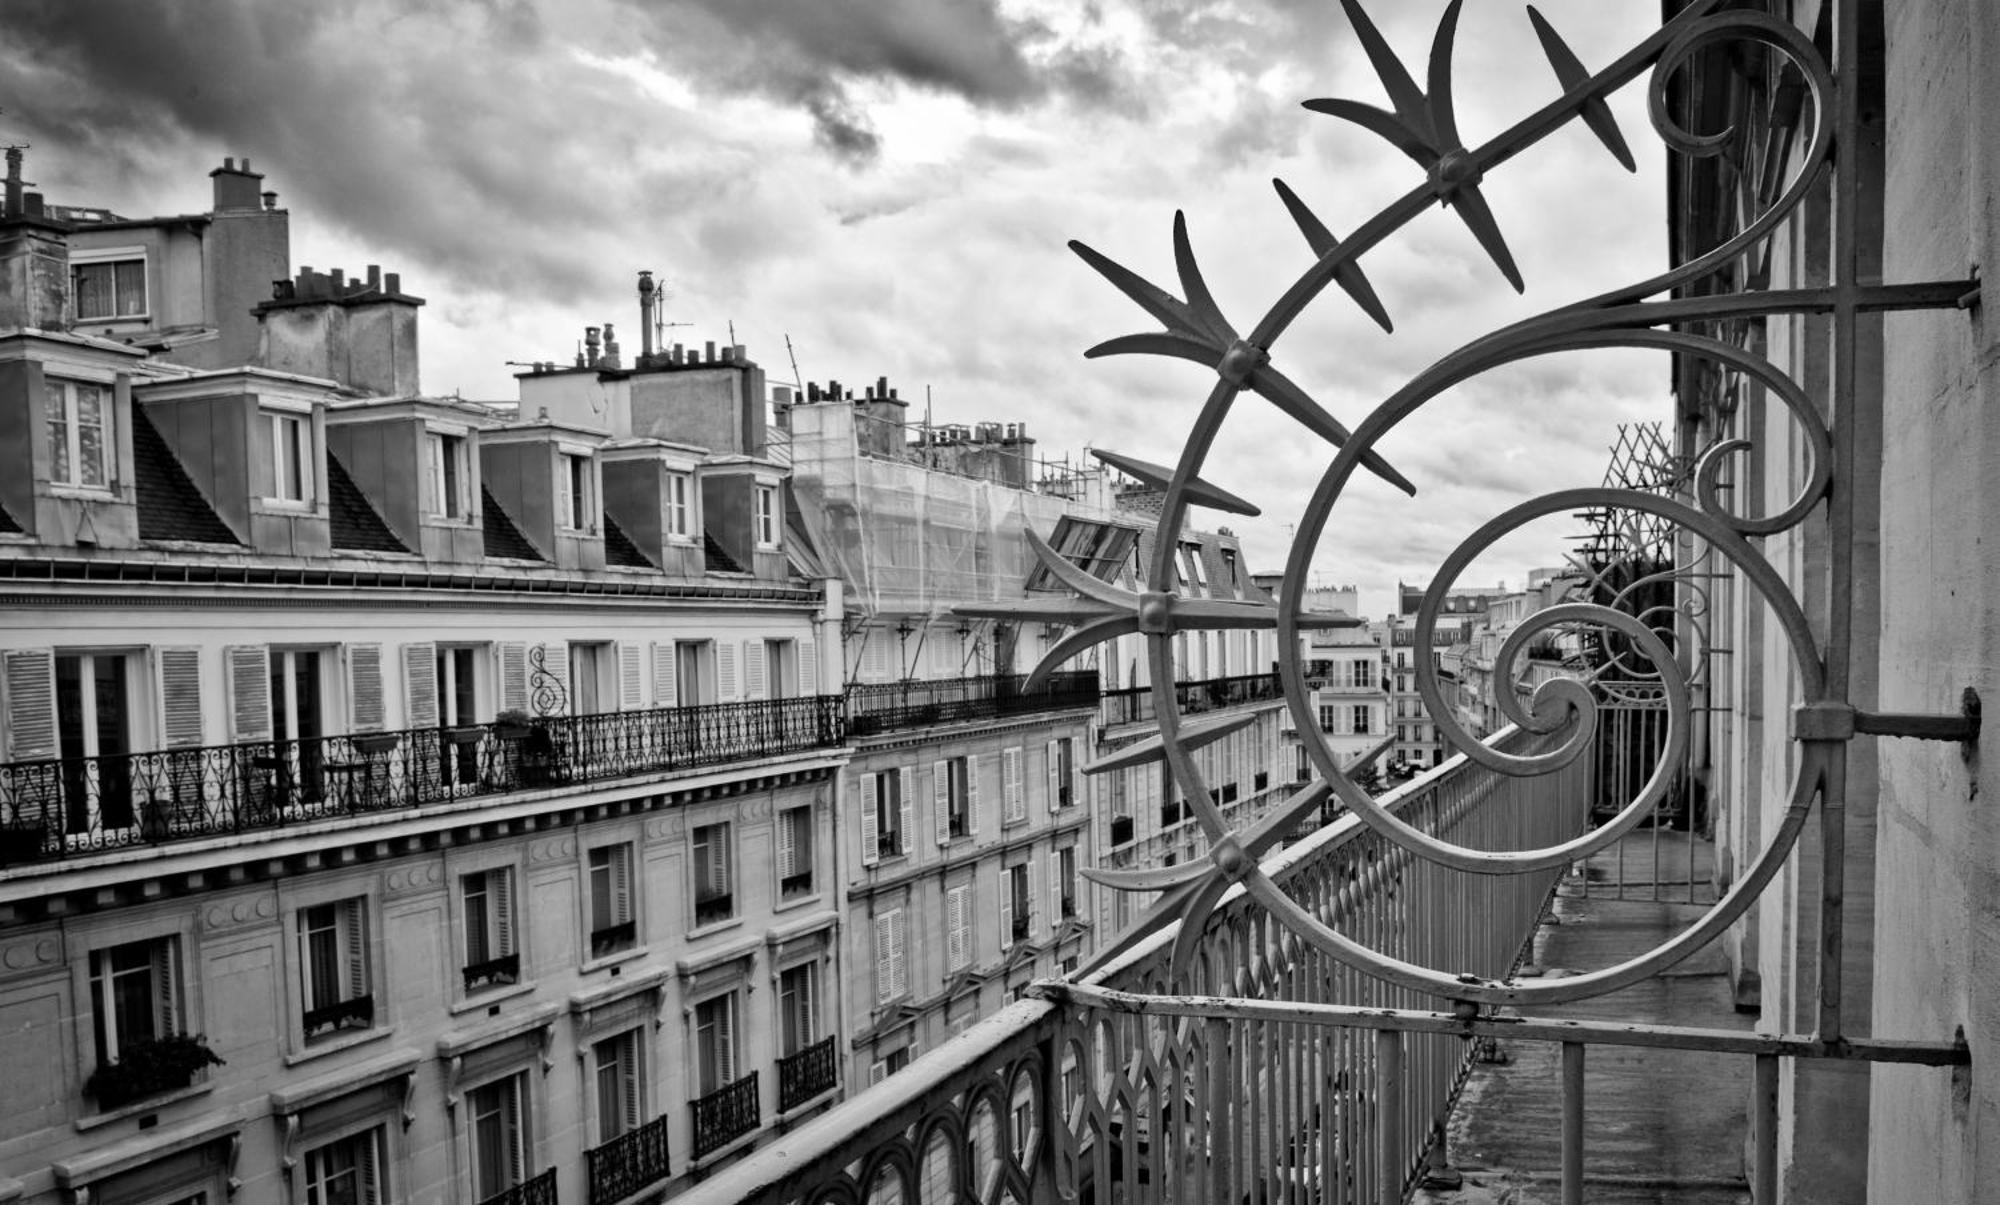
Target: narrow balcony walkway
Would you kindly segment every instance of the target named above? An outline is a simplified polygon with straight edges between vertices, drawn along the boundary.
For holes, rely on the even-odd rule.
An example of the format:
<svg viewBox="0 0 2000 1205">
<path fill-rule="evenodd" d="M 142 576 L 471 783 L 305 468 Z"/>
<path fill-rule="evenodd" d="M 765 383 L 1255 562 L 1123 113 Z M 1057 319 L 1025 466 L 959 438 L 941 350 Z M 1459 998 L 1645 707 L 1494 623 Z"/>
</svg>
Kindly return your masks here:
<svg viewBox="0 0 2000 1205">
<path fill-rule="evenodd" d="M 1751 1201 L 1743 1165 L 1752 1061 L 1724 1054 L 1593 1046 L 1585 1075 L 1585 1199 L 1593 1205 L 1735 1205 Z M 1715 899 L 1708 882 L 1713 852 L 1708 843 L 1669 831 L 1641 830 L 1590 861 L 1587 884 L 1570 875 L 1559 888 L 1550 923 L 1536 937 L 1533 962 L 1547 975 L 1608 965 L 1665 941 Z M 1560 1046 L 1554 1042 L 1501 1042 L 1505 1063 L 1475 1062 L 1448 1126 L 1448 1155 L 1465 1184 L 1460 1191 L 1419 1190 L 1411 1200 L 1427 1205 L 1551 1205 L 1560 1200 L 1562 1086 Z M 1734 1011 L 1724 952 L 1712 945 L 1664 974 L 1594 1000 L 1537 1010 L 1538 1016 L 1750 1030 L 1755 1017 Z M 1653 900 L 1654 866 L 1672 868 L 1658 890 L 1661 900 Z M 1688 903 L 1688 866 L 1692 865 L 1695 903 Z M 1625 888 L 1617 890 L 1622 851 Z"/>
</svg>

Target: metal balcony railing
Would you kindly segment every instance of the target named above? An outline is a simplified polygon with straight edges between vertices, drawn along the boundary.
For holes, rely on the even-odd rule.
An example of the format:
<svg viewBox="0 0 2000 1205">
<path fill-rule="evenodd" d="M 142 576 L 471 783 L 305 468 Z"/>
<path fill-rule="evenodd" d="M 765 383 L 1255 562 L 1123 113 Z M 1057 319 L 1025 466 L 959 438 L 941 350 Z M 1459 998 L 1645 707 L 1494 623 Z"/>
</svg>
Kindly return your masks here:
<svg viewBox="0 0 2000 1205">
<path fill-rule="evenodd" d="M 345 1029 L 365 1029 L 373 1026 L 375 1013 L 372 995 L 363 995 L 324 1006 L 305 1010 L 302 1015 L 302 1028 L 305 1039 L 309 1040 Z"/>
<path fill-rule="evenodd" d="M 791 1135 L 781 1152 L 760 1152 L 690 1191 L 686 1203 L 793 1202 L 806 1205 L 886 1194 L 925 1205 L 927 1184 L 1059 1185 L 1086 1200 L 1382 1200 L 1385 1182 L 1400 1188 L 1448 1108 L 1473 1046 L 1454 1033 L 1403 1033 L 1393 1058 L 1360 1030 L 1312 1030 L 1234 1014 L 1223 1007 L 1197 1018 L 1129 1012 L 1104 993 L 1153 991 L 1167 980 L 1177 923 L 1076 983 L 1050 983 L 870 1091 L 858 1095 Z M 1363 933 L 1394 956 L 1489 976 L 1508 975 L 1531 936 L 1559 872 L 1487 877 L 1447 870 L 1413 856 L 1348 816 L 1264 861 L 1263 870 L 1287 895 L 1345 932 Z M 1459 758 L 1381 798 L 1404 821 L 1441 838 L 1485 849 L 1543 845 L 1572 836 L 1584 825 L 1590 801 L 1591 757 L 1532 781 L 1500 775 Z M 1196 953 L 1193 992 L 1257 990 L 1261 998 L 1380 1009 L 1412 1006 L 1419 999 L 1287 939 L 1279 922 L 1239 886 L 1228 891 L 1204 925 Z M 1011 1142 L 954 1143 L 953 1133 L 1008 1133 L 1022 1118 L 1050 1139 L 1021 1149 Z M 1495 742 L 1519 754 L 1553 743 L 1509 732 Z M 890 1150 L 911 1153 L 925 1176 L 902 1178 Z M 868 1168 L 877 1179 L 857 1186 L 845 1169 Z"/>
<path fill-rule="evenodd" d="M 782 1112 L 791 1110 L 832 1089 L 837 1084 L 837 1038 L 830 1036 L 778 1061 L 779 1101 L 778 1108 Z"/>
<path fill-rule="evenodd" d="M 665 1178 L 670 1174 L 669 1139 L 671 1116 L 661 1116 L 585 1152 L 588 1190 L 590 1205 L 611 1205 Z"/>
<path fill-rule="evenodd" d="M 484 1199 L 478 1205 L 557 1205 L 556 1169 L 552 1167 L 530 1179 L 502 1192 Z"/>
<path fill-rule="evenodd" d="M 520 959 L 518 953 L 508 953 L 465 965 L 462 969 L 462 979 L 465 991 L 469 993 L 494 987 L 518 983 L 520 978 Z"/>
<path fill-rule="evenodd" d="M 1094 670 L 1052 673 L 1046 683 L 1034 690 L 1025 690 L 1026 675 L 995 675 L 952 679 L 914 680 L 852 686 L 848 694 L 847 729 L 857 737 L 916 727 L 990 719 L 1054 710 L 1094 706 L 1099 700 L 1098 677 Z"/>
<path fill-rule="evenodd" d="M 1282 687 L 1277 674 L 1254 674 L 1178 683 L 1174 691 L 1182 714 L 1192 714 L 1250 703 L 1282 699 Z M 1151 687 L 1139 687 L 1102 693 L 1101 722 L 1106 725 L 1150 722 L 1157 719 Z"/>
<path fill-rule="evenodd" d="M 758 1128 L 760 1121 L 758 1072 L 753 1072 L 693 1102 L 693 1158 L 700 1159 Z"/>
<path fill-rule="evenodd" d="M 129 847 L 280 828 L 346 816 L 413 808 L 523 790 L 602 783 L 640 774 L 706 767 L 840 745 L 845 741 L 845 699 L 827 695 L 538 719 L 531 722 L 467 725 L 0 764 L 0 866 Z"/>
</svg>

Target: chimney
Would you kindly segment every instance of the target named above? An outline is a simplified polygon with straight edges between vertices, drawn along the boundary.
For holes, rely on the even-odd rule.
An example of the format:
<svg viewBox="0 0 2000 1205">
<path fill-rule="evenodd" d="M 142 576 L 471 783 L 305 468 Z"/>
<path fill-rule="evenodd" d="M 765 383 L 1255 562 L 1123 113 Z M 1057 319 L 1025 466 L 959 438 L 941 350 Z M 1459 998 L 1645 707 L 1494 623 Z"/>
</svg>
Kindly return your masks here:
<svg viewBox="0 0 2000 1205">
<path fill-rule="evenodd" d="M 715 363 L 717 359 L 717 351 L 716 342 L 712 341 L 706 341 L 705 363 Z"/>
<path fill-rule="evenodd" d="M 653 337 L 655 321 L 655 287 L 650 270 L 641 270 L 638 274 L 638 288 L 642 342 L 640 367 L 648 367 L 654 352 Z"/>
<path fill-rule="evenodd" d="M 588 325 L 585 329 L 585 366 L 594 367 L 599 364 L 600 341 L 600 328 Z"/>
<path fill-rule="evenodd" d="M 4 218 L 14 218 L 22 216 L 24 183 L 21 173 L 25 148 L 20 146 L 9 146 L 6 150 L 7 173 L 5 183 Z"/>
<path fill-rule="evenodd" d="M 234 158 L 225 158 L 223 166 L 210 172 L 213 188 L 213 209 L 217 211 L 234 210 L 257 210 L 264 203 L 260 186 L 263 176 L 251 171 L 250 161 L 246 156 L 239 164 Z"/>
<path fill-rule="evenodd" d="M 261 195 L 265 211 L 274 211 L 278 208 L 277 203 L 278 193 L 273 190 L 265 190 Z"/>
<path fill-rule="evenodd" d="M 357 392 L 382 397 L 412 396 L 419 391 L 419 359 L 417 311 L 424 301 L 401 294 L 397 273 L 382 274 L 378 265 L 370 265 L 366 276 L 348 280 L 339 268 L 323 274 L 302 266 L 293 282 L 274 282 L 272 297 L 253 308 L 259 327 L 258 366 L 331 379 Z"/>
<path fill-rule="evenodd" d="M 600 367 L 610 369 L 620 368 L 619 347 L 615 339 L 613 325 L 608 323 L 603 327 L 604 337 L 604 350 L 599 362 Z"/>
</svg>

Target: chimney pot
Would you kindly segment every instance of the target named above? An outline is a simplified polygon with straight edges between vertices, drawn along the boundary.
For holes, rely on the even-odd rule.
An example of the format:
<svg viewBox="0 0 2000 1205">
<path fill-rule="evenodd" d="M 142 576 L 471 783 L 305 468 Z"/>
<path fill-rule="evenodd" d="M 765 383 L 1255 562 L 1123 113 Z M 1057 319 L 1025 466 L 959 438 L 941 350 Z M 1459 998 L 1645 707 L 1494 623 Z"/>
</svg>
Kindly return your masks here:
<svg viewBox="0 0 2000 1205">
<path fill-rule="evenodd" d="M 381 271 L 379 265 L 371 264 L 367 270 L 367 285 L 370 291 L 376 291 L 380 289 L 381 283 Z"/>
<path fill-rule="evenodd" d="M 241 171 L 247 174 L 251 172 L 251 161 L 247 156 L 242 158 L 241 163 Z"/>
<path fill-rule="evenodd" d="M 266 190 L 261 195 L 266 210 L 276 210 L 277 206 L 278 192 Z"/>
<path fill-rule="evenodd" d="M 330 270 L 329 277 L 331 289 L 337 294 L 345 288 L 344 270 L 337 267 Z"/>
<path fill-rule="evenodd" d="M 889 389 L 887 383 L 886 376 L 879 376 L 875 392 L 875 396 L 886 398 L 889 394 Z"/>
<path fill-rule="evenodd" d="M 711 340 L 706 342 L 705 362 L 710 363 L 716 362 L 717 356 L 717 352 L 716 343 Z"/>
<path fill-rule="evenodd" d="M 385 291 L 391 294 L 400 294 L 400 273 L 386 273 L 384 279 Z"/>
<path fill-rule="evenodd" d="M 225 171 L 235 171 L 235 161 L 233 157 L 225 157 L 223 165 Z"/>
</svg>

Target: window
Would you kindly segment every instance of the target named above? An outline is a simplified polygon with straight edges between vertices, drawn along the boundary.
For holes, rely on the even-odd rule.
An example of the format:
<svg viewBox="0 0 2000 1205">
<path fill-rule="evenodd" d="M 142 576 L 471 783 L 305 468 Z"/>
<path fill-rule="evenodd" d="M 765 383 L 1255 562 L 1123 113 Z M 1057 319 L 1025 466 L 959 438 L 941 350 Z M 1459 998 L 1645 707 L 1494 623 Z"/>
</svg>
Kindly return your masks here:
<svg viewBox="0 0 2000 1205">
<path fill-rule="evenodd" d="M 613 709 L 606 705 L 615 697 L 615 691 L 608 687 L 614 661 L 613 649 L 610 643 L 571 643 L 568 650 L 569 664 L 570 715 L 594 715 Z"/>
<path fill-rule="evenodd" d="M 779 985 L 780 1057 L 792 1057 L 812 1046 L 818 1040 L 816 1020 L 818 1003 L 817 968 L 814 964 L 806 963 L 781 971 Z"/>
<path fill-rule="evenodd" d="M 451 519 L 464 519 L 470 515 L 470 492 L 469 448 L 466 436 L 435 433 L 428 435 L 431 484 L 432 514 Z"/>
<path fill-rule="evenodd" d="M 1010 824 L 1027 818 L 1027 807 L 1022 774 L 1023 751 L 1019 748 L 1008 748 L 1002 751 L 1002 783 L 1005 818 Z"/>
<path fill-rule="evenodd" d="M 954 971 L 967 967 L 972 962 L 972 888 L 970 884 L 947 888 L 945 893 L 947 937 L 947 957 L 948 969 Z"/>
<path fill-rule="evenodd" d="M 643 1083 L 641 1031 L 634 1028 L 594 1044 L 592 1051 L 596 1105 L 597 1143 L 606 1143 L 638 1127 L 643 1119 Z"/>
<path fill-rule="evenodd" d="M 882 858 L 907 853 L 909 847 L 910 811 L 913 801 L 910 781 L 914 772 L 906 768 L 895 771 L 864 775 L 860 778 L 862 833 L 862 861 L 870 866 Z"/>
<path fill-rule="evenodd" d="M 712 641 L 678 641 L 675 645 L 675 680 L 678 706 L 687 707 L 716 702 L 716 690 L 714 670 L 714 645 Z"/>
<path fill-rule="evenodd" d="M 754 491 L 756 541 L 759 547 L 774 548 L 778 543 L 777 489 L 773 486 L 757 485 Z"/>
<path fill-rule="evenodd" d="M 1330 704 L 1320 704 L 1318 709 L 1321 731 L 1329 733 L 1337 733 L 1344 734 L 1344 730 L 1341 726 L 1341 709 L 1338 705 Z"/>
<path fill-rule="evenodd" d="M 445 729 L 464 728 L 480 721 L 478 649 L 467 646 L 438 646 L 434 654 L 435 709 L 438 724 Z M 479 750 L 477 740 L 442 740 L 437 747 L 440 779 L 447 784 L 470 786 L 479 780 Z"/>
<path fill-rule="evenodd" d="M 1073 745 L 1073 738 L 1063 737 L 1048 742 L 1048 758 L 1049 794 L 1051 810 L 1059 810 L 1077 802 L 1075 787 L 1075 767 Z"/>
<path fill-rule="evenodd" d="M 933 800 L 938 842 L 941 846 L 951 840 L 969 837 L 976 831 L 976 759 L 969 756 L 933 763 Z"/>
<path fill-rule="evenodd" d="M 664 507 L 666 534 L 671 537 L 692 538 L 694 529 L 691 502 L 691 475 L 680 472 L 671 472 L 666 475 Z"/>
<path fill-rule="evenodd" d="M 51 484 L 94 489 L 109 489 L 110 479 L 112 391 L 108 385 L 48 378 L 47 383 L 47 443 Z"/>
<path fill-rule="evenodd" d="M 763 649 L 767 678 L 766 698 L 796 698 L 800 692 L 798 643 L 791 639 L 771 639 L 764 641 Z"/>
<path fill-rule="evenodd" d="M 736 994 L 729 992 L 698 1003 L 695 1010 L 696 1052 L 696 1095 L 705 1097 L 734 1083 L 737 1077 L 736 1020 Z"/>
<path fill-rule="evenodd" d="M 632 897 L 632 847 L 629 842 L 592 848 L 588 852 L 588 884 L 590 915 L 590 955 L 594 960 L 636 947 L 636 925 Z"/>
<path fill-rule="evenodd" d="M 306 1205 L 377 1205 L 386 1199 L 383 1177 L 387 1161 L 385 1155 L 386 1134 L 383 1127 L 378 1126 L 307 1150 L 305 1158 Z"/>
<path fill-rule="evenodd" d="M 900 907 L 877 914 L 874 918 L 875 938 L 877 1004 L 885 1004 L 907 993 L 906 938 L 905 911 Z"/>
<path fill-rule="evenodd" d="M 311 1043 L 350 1029 L 371 1029 L 375 1014 L 369 970 L 368 919 L 366 898 L 355 898 L 303 908 L 297 912 L 302 1030 L 305 1041 Z"/>
<path fill-rule="evenodd" d="M 511 868 L 500 868 L 461 875 L 463 915 L 464 961 L 462 971 L 465 992 L 470 993 L 520 982 L 520 962 L 515 943 Z"/>
<path fill-rule="evenodd" d="M 590 462 L 588 456 L 565 453 L 558 453 L 558 521 L 560 526 L 575 531 L 588 531 L 592 525 L 593 510 L 590 503 Z"/>
<path fill-rule="evenodd" d="M 1009 945 L 1027 938 L 1031 928 L 1029 870 L 1028 864 L 1022 863 L 1007 868 L 1006 887 L 1002 902 L 1002 920 L 1003 942 Z"/>
<path fill-rule="evenodd" d="M 1056 890 L 1057 894 L 1057 915 L 1065 920 L 1078 916 L 1077 880 L 1078 874 L 1077 852 L 1074 845 L 1057 850 Z"/>
<path fill-rule="evenodd" d="M 268 497 L 272 500 L 303 503 L 313 499 L 314 472 L 311 436 L 311 416 L 305 413 L 275 412 L 269 414 L 272 484 Z"/>
<path fill-rule="evenodd" d="M 1352 732 L 1357 735 L 1364 735 L 1371 732 L 1371 708 L 1365 704 L 1352 706 Z"/>
<path fill-rule="evenodd" d="M 520 1072 L 470 1091 L 467 1095 L 472 1151 L 473 1200 L 484 1201 L 524 1182 L 530 1174 L 526 1136 L 526 1072 Z"/>
<path fill-rule="evenodd" d="M 165 937 L 126 943 L 90 952 L 91 992 L 95 1015 L 96 1054 L 99 1066 L 108 1065 L 156 1040 L 183 1032 L 178 993 L 180 971 L 178 937 Z"/>
<path fill-rule="evenodd" d="M 1374 667 L 1372 662 L 1367 660 L 1357 660 L 1349 663 L 1348 668 L 1349 672 L 1347 685 L 1354 688 L 1372 688 L 1374 679 Z"/>
<path fill-rule="evenodd" d="M 149 313 L 145 258 L 142 254 L 92 262 L 72 262 L 71 278 L 73 307 L 77 321 L 93 321 L 143 317 Z"/>
<path fill-rule="evenodd" d="M 57 751 L 64 760 L 60 773 L 67 810 L 64 830 L 75 833 L 129 827 L 136 823 L 131 767 L 124 755 L 133 751 L 134 697 L 131 680 L 134 659 L 122 653 L 57 654 L 53 659 Z M 17 701 L 27 693 L 12 679 L 8 684 Z"/>
<path fill-rule="evenodd" d="M 731 875 L 730 825 L 724 822 L 695 827 L 692 831 L 694 899 L 694 913 L 697 926 L 728 920 L 733 914 Z"/>
<path fill-rule="evenodd" d="M 781 898 L 790 899 L 811 894 L 813 887 L 813 867 L 814 835 L 811 805 L 803 805 L 782 810 L 778 816 L 778 867 Z"/>
<path fill-rule="evenodd" d="M 1193 584 L 1199 594 L 1205 595 L 1209 592 L 1206 570 L 1202 555 L 1202 550 L 1199 544 L 1182 544 L 1181 549 L 1183 562 L 1185 566 L 1185 579 Z"/>
</svg>

